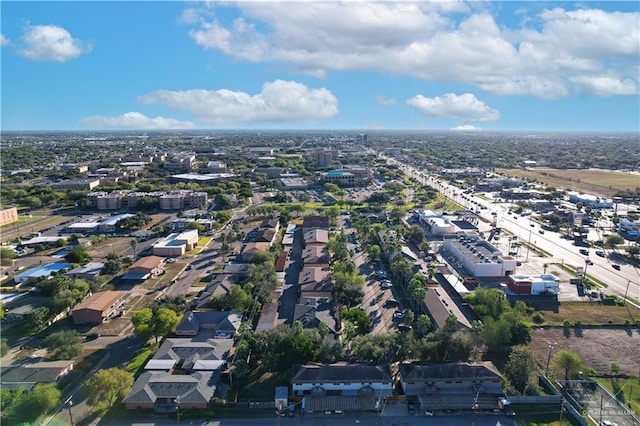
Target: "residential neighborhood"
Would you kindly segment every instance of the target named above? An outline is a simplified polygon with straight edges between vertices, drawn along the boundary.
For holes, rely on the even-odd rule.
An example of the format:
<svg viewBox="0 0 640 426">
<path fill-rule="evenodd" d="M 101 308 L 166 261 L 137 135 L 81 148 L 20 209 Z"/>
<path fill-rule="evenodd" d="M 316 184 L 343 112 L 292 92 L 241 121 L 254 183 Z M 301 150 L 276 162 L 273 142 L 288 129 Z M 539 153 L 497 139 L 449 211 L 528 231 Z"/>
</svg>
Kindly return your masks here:
<svg viewBox="0 0 640 426">
<path fill-rule="evenodd" d="M 517 422 L 599 421 L 598 406 L 570 386 L 588 382 L 617 412 L 605 416 L 621 426 L 637 421 L 639 399 L 607 390 L 612 375 L 631 387 L 637 375 L 640 313 L 636 227 L 640 220 L 637 195 L 591 196 L 508 174 L 524 170 L 521 164 L 494 166 L 435 165 L 409 145 L 388 146 L 383 136 L 347 136 L 305 136 L 295 144 L 275 141 L 238 148 L 235 138 L 215 148 L 196 138 L 174 147 L 160 135 L 139 141 L 125 159 L 104 148 L 98 159 L 76 157 L 71 168 L 32 167 L 27 178 L 40 202 L 38 206 L 22 194 L 23 182 L 2 168 L 2 360 L 3 420 L 10 424 L 24 417 L 26 401 L 51 396 L 43 411 L 27 414 L 26 423 L 127 424 L 156 417 L 171 423 L 237 418 L 334 423 L 349 417 L 366 425 L 405 418 L 426 424 L 489 424 Z M 602 350 L 598 339 L 582 337 L 596 332 L 619 333 L 620 356 Z M 13 139 L 2 146 L 11 165 Z M 41 153 L 39 142 L 28 148 Z"/>
</svg>

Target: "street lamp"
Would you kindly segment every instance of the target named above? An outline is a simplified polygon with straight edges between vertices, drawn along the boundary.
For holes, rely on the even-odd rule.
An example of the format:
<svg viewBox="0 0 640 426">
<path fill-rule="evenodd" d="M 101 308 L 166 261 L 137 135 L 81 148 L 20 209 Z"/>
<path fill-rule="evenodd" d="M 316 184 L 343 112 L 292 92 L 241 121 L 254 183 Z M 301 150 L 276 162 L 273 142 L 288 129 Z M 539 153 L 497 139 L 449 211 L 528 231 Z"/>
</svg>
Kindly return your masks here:
<svg viewBox="0 0 640 426">
<path fill-rule="evenodd" d="M 546 365 L 545 376 L 548 376 L 549 367 L 551 355 L 553 350 L 555 346 L 555 343 L 549 343 L 548 346 L 549 351 Z"/>
<path fill-rule="evenodd" d="M 73 426 L 75 426 L 74 425 L 71 408 L 73 404 L 73 401 L 70 399 L 69 399 L 67 404 L 69 416 L 70 418 L 70 425 Z"/>
<path fill-rule="evenodd" d="M 180 402 L 179 401 L 179 397 L 175 399 L 174 402 L 176 410 L 177 418 L 177 423 L 179 426 L 180 422 L 180 415 L 179 406 Z"/>
</svg>

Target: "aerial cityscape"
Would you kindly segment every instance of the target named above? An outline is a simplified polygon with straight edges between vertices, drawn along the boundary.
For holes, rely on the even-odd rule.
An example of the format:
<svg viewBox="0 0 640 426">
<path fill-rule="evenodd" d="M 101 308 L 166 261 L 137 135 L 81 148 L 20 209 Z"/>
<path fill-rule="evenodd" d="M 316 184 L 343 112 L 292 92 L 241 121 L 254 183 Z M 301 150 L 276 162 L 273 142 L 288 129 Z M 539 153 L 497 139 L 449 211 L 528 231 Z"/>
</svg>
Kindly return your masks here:
<svg viewBox="0 0 640 426">
<path fill-rule="evenodd" d="M 432 2 L 248 1 L 234 2 L 1 2 L 2 78 L 0 140 L 0 422 L 4 425 L 409 425 L 561 425 L 640 426 L 640 2 Z"/>
</svg>

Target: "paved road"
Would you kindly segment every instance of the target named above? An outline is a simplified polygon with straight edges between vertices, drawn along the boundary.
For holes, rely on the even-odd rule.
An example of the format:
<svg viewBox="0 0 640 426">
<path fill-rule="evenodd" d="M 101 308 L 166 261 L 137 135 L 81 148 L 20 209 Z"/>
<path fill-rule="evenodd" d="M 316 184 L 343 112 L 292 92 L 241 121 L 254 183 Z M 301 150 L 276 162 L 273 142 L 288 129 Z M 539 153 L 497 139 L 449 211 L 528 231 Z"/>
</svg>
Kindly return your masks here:
<svg viewBox="0 0 640 426">
<path fill-rule="evenodd" d="M 631 265 L 621 265 L 621 270 L 617 271 L 611 267 L 612 261 L 608 258 L 599 257 L 594 254 L 588 257 L 594 265 L 585 265 L 585 256 L 579 253 L 579 249 L 572 242 L 562 238 L 558 233 L 547 231 L 543 234 L 538 234 L 539 224 L 528 217 L 524 217 L 506 214 L 506 205 L 491 203 L 479 197 L 472 195 L 462 195 L 460 188 L 450 185 L 438 177 L 428 174 L 402 163 L 395 159 L 382 156 L 388 161 L 399 165 L 404 173 L 424 184 L 429 185 L 438 190 L 446 197 L 470 210 L 477 210 L 478 205 L 487 207 L 478 213 L 487 220 L 491 220 L 491 212 L 495 210 L 498 214 L 498 225 L 515 235 L 519 235 L 520 240 L 527 241 L 553 255 L 549 260 L 553 262 L 568 264 L 574 266 L 587 266 L 586 273 L 604 283 L 608 286 L 606 293 L 622 296 L 626 295 L 631 300 L 640 303 L 640 272 Z M 596 251 L 592 248 L 591 253 Z"/>
<path fill-rule="evenodd" d="M 260 426 L 267 425 L 290 426 L 302 425 L 309 426 L 341 426 L 345 425 L 382 426 L 415 426 L 419 425 L 436 426 L 449 426 L 472 425 L 478 426 L 521 425 L 512 417 L 488 415 L 477 415 L 473 419 L 471 415 L 465 416 L 437 416 L 433 417 L 419 416 L 398 415 L 388 416 L 383 413 L 380 417 L 372 414 L 360 415 L 332 415 L 328 416 L 322 415 L 306 415 L 302 417 L 298 416 L 292 418 L 284 417 L 279 419 L 275 416 L 266 418 L 244 419 L 222 419 L 218 420 L 196 419 L 182 419 L 180 424 L 185 425 L 214 426 Z M 108 426 L 122 426 L 126 425 L 139 426 L 173 426 L 178 425 L 177 419 L 141 419 L 139 420 L 107 420 L 91 423 L 91 425 Z"/>
</svg>

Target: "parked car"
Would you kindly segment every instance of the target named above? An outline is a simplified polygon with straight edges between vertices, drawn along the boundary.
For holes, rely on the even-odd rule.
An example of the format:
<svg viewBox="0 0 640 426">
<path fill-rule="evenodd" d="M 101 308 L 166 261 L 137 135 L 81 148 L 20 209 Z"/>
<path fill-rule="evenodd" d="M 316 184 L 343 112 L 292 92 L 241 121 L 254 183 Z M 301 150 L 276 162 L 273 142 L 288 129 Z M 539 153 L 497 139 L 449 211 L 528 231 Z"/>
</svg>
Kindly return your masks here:
<svg viewBox="0 0 640 426">
<path fill-rule="evenodd" d="M 384 289 L 389 289 L 393 287 L 393 286 L 392 282 L 388 280 L 384 280 L 381 284 L 381 288 Z"/>
<path fill-rule="evenodd" d="M 400 319 L 400 320 L 405 318 L 405 313 L 400 311 L 395 311 L 393 315 L 393 319 Z"/>
<path fill-rule="evenodd" d="M 416 408 L 415 403 L 412 402 L 408 402 L 407 407 L 408 408 L 408 412 L 410 415 L 414 415 L 416 412 Z"/>
<path fill-rule="evenodd" d="M 398 325 L 398 330 L 402 332 L 407 332 L 412 330 L 412 326 L 407 324 L 402 324 Z"/>
<path fill-rule="evenodd" d="M 434 411 L 430 410 L 425 410 L 424 412 L 425 416 L 430 416 L 428 417 L 434 416 Z"/>
</svg>

